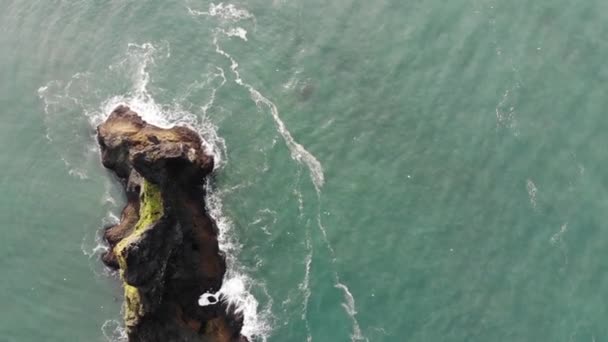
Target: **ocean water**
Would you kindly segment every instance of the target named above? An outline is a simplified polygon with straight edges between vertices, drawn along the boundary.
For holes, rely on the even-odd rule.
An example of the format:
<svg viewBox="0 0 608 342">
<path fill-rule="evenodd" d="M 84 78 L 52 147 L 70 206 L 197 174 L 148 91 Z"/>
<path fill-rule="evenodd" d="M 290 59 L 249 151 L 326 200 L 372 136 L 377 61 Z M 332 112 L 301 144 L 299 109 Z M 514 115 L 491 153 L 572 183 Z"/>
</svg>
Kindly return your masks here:
<svg viewBox="0 0 608 342">
<path fill-rule="evenodd" d="M 608 341 L 607 317 L 608 265 L 603 259 L 607 244 L 608 180 L 605 153 L 608 99 L 605 94 L 608 21 L 607 1 L 381 0 L 248 0 L 213 2 L 203 0 L 51 0 L 0 0 L 0 227 L 0 342 L 125 341 L 120 317 L 122 294 L 117 279 L 100 262 L 102 227 L 116 220 L 124 201 L 119 185 L 100 164 L 93 128 L 119 103 L 126 103 L 151 122 L 163 126 L 186 124 L 200 132 L 219 161 L 206 205 L 221 227 L 221 248 L 228 253 L 229 270 L 223 291 L 246 315 L 244 333 L 254 341 L 475 341 Z"/>
</svg>

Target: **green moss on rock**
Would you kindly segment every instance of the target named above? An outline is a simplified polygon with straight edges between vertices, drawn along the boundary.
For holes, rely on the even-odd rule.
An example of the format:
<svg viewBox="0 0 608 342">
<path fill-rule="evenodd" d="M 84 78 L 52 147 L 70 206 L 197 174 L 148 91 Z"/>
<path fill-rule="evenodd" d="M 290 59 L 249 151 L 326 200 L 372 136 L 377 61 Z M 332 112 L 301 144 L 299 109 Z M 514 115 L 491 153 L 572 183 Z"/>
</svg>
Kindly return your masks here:
<svg viewBox="0 0 608 342">
<path fill-rule="evenodd" d="M 120 267 L 120 272 L 123 282 L 125 301 L 125 322 L 127 326 L 132 326 L 136 325 L 139 319 L 144 313 L 138 288 L 128 284 L 124 279 L 124 273 L 127 269 L 126 256 L 128 246 L 138 240 L 145 231 L 151 228 L 153 224 L 163 216 L 163 205 L 162 194 L 158 186 L 144 179 L 140 196 L 140 203 L 139 220 L 135 226 L 133 232 L 122 240 L 115 246 L 114 251 Z"/>
<path fill-rule="evenodd" d="M 137 323 L 140 317 L 144 315 L 143 307 L 141 303 L 141 299 L 139 291 L 136 287 L 130 285 L 125 282 L 124 285 L 124 295 L 125 299 L 124 306 L 124 321 L 127 326 L 135 326 Z"/>
</svg>

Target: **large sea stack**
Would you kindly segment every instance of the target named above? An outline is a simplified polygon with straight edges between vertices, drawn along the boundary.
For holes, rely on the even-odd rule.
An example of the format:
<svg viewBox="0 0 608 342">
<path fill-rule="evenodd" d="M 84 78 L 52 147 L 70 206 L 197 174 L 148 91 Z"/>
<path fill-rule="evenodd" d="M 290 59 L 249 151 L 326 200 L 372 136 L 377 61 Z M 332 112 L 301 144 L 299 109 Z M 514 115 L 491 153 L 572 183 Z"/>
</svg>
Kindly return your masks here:
<svg viewBox="0 0 608 342">
<path fill-rule="evenodd" d="M 166 129 L 149 124 L 128 107 L 119 105 L 96 130 L 101 151 L 103 165 L 114 173 L 123 185 L 126 195 L 126 203 L 118 224 L 106 229 L 104 235 L 110 248 L 101 258 L 107 266 L 119 270 L 124 289 L 124 318 L 129 340 L 133 342 L 247 341 L 240 333 L 244 318 L 227 305 L 221 298 L 213 305 L 199 306 L 198 299 L 203 293 L 215 293 L 220 289 L 226 269 L 225 259 L 217 244 L 218 228 L 205 209 L 205 180 L 213 170 L 213 157 L 205 151 L 200 135 L 188 128 L 178 126 Z"/>
</svg>

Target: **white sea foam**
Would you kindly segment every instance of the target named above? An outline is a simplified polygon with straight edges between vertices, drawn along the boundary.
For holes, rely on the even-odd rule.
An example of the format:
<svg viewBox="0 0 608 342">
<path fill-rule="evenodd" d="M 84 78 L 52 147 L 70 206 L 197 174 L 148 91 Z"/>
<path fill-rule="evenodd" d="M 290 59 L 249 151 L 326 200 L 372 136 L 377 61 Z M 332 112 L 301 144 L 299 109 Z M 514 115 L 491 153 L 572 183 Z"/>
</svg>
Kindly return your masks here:
<svg viewBox="0 0 608 342">
<path fill-rule="evenodd" d="M 106 341 L 107 342 L 127 342 L 128 338 L 125 327 L 118 321 L 111 319 L 113 320 L 108 320 L 102 325 L 101 330 Z"/>
<path fill-rule="evenodd" d="M 335 287 L 342 290 L 344 293 L 345 303 L 343 303 L 343 307 L 348 314 L 352 321 L 353 327 L 353 332 L 351 335 L 351 341 L 362 341 L 367 340 L 363 336 L 358 322 L 355 317 L 357 313 L 355 305 L 355 301 L 353 296 L 348 287 L 344 284 L 338 281 Z"/>
<path fill-rule="evenodd" d="M 82 180 L 88 179 L 88 175 L 87 175 L 86 171 L 85 171 L 81 169 L 69 169 L 68 172 L 69 175 L 74 176 Z"/>
<path fill-rule="evenodd" d="M 234 27 L 227 30 L 221 30 L 226 36 L 231 37 L 237 37 L 245 41 L 248 41 L 247 36 L 248 31 L 241 27 Z"/>
<path fill-rule="evenodd" d="M 568 222 L 566 222 L 560 227 L 559 231 L 551 236 L 550 240 L 551 244 L 563 243 L 563 241 L 562 239 L 564 234 L 567 232 L 568 228 Z"/>
<path fill-rule="evenodd" d="M 110 186 L 107 182 L 104 186 L 105 187 L 105 191 L 102 199 L 101 200 L 101 204 L 108 204 L 115 207 L 118 204 L 117 199 L 113 197 L 110 191 Z M 112 215 L 114 214 L 110 213 L 108 214 Z"/>
<path fill-rule="evenodd" d="M 213 75 L 213 78 L 208 78 L 211 79 L 216 79 L 214 78 L 219 77 L 221 78 L 221 82 L 219 86 L 213 88 L 209 99 L 201 108 L 203 112 L 204 115 L 206 115 L 208 110 L 214 105 L 216 97 L 217 92 L 220 88 L 224 86 L 227 80 L 226 79 L 225 74 L 223 69 L 219 67 L 215 67 L 218 72 L 218 73 Z"/>
<path fill-rule="evenodd" d="M 255 220 L 250 223 L 250 225 L 257 226 L 267 235 L 271 235 L 269 228 L 270 229 L 275 225 L 277 221 L 277 212 L 268 208 L 263 208 L 265 209 L 258 210 Z"/>
<path fill-rule="evenodd" d="M 83 169 L 76 167 L 73 166 L 66 158 L 67 157 L 60 157 L 64 164 L 68 170 L 68 175 L 76 177 L 82 180 L 88 179 L 88 175 L 86 171 Z"/>
<path fill-rule="evenodd" d="M 101 111 L 91 116 L 92 124 L 97 125 L 104 121 L 116 106 L 121 104 L 125 104 L 135 111 L 146 121 L 152 124 L 162 127 L 168 127 L 178 124 L 182 124 L 192 126 L 197 123 L 197 119 L 195 115 L 170 106 L 163 106 L 157 103 L 148 91 L 148 87 L 150 80 L 149 68 L 156 63 L 157 58 L 168 58 L 170 55 L 168 44 L 156 46 L 151 43 L 145 43 L 140 45 L 131 43 L 128 46 L 126 57 L 118 63 L 109 67 L 110 70 L 118 70 L 129 73 L 133 85 L 132 90 L 125 94 L 113 96 L 106 100 L 102 105 Z"/>
<path fill-rule="evenodd" d="M 296 70 L 293 74 L 288 81 L 283 84 L 283 89 L 286 90 L 291 90 L 295 89 L 300 85 L 301 81 L 298 76 L 302 73 L 300 70 Z"/>
<path fill-rule="evenodd" d="M 218 17 L 224 20 L 233 21 L 239 21 L 254 18 L 250 12 L 245 9 L 237 7 L 233 4 L 225 4 L 221 1 L 219 4 L 211 3 L 207 11 L 203 11 L 195 10 L 189 7 L 188 6 L 188 10 L 191 15 L 199 16 L 203 16 Z"/>
<path fill-rule="evenodd" d="M 90 94 L 86 93 L 90 89 L 89 84 L 90 73 L 76 73 L 67 81 L 51 81 L 38 89 L 38 96 L 44 103 L 44 120 L 46 127 L 46 132 L 45 136 L 49 143 L 54 146 L 64 164 L 69 175 L 84 181 L 88 178 L 87 167 L 98 161 L 98 155 L 95 149 L 88 145 L 81 146 L 72 144 L 73 140 L 80 138 L 86 139 L 90 134 L 90 127 L 85 117 L 81 115 L 85 108 L 85 104 L 90 98 Z"/>
<path fill-rule="evenodd" d="M 304 296 L 302 311 L 302 319 L 306 321 L 307 310 L 311 294 L 310 285 L 310 275 L 312 263 L 313 253 L 312 243 L 309 230 L 306 233 L 306 244 L 307 254 L 305 260 L 305 272 L 303 281 L 299 285 L 299 289 L 303 292 Z"/>
<path fill-rule="evenodd" d="M 307 334 L 307 342 L 312 342 L 312 338 L 311 331 L 307 316 L 308 312 L 308 306 L 310 299 L 311 295 L 310 282 L 310 277 L 312 266 L 312 260 L 314 251 L 312 246 L 312 242 L 309 229 L 306 232 L 306 244 L 307 254 L 305 260 L 305 272 L 304 277 L 302 281 L 298 286 L 304 297 L 303 300 L 301 318 L 304 321 Z"/>
<path fill-rule="evenodd" d="M 517 84 L 511 88 L 506 90 L 501 99 L 497 105 L 495 109 L 496 120 L 497 122 L 497 127 L 502 127 L 511 129 L 515 136 L 518 136 L 519 134 L 517 127 L 516 111 L 514 94 L 519 88 L 519 84 Z"/>
<path fill-rule="evenodd" d="M 108 247 L 103 240 L 100 234 L 95 234 L 93 243 L 88 241 L 87 236 L 83 237 L 81 244 L 81 250 L 83 254 L 89 258 L 92 258 L 98 256 L 102 253 L 108 250 Z"/>
<path fill-rule="evenodd" d="M 218 302 L 218 294 L 216 293 L 203 293 L 205 294 L 201 295 L 198 301 L 198 305 L 202 307 L 212 305 Z"/>
<path fill-rule="evenodd" d="M 529 178 L 526 182 L 526 190 L 527 190 L 530 202 L 533 208 L 536 209 L 537 205 L 537 196 L 538 190 L 534 182 L 530 179 Z"/>
<path fill-rule="evenodd" d="M 303 218 L 304 214 L 304 200 L 301 190 L 300 192 L 301 172 L 301 168 L 298 168 L 296 176 L 295 186 L 293 188 L 293 193 L 296 198 L 298 202 L 298 206 L 299 218 Z M 273 144 L 274 146 L 274 142 L 273 140 Z"/>
<path fill-rule="evenodd" d="M 104 252 L 108 250 L 108 246 L 104 240 L 101 231 L 96 231 L 92 237 L 88 237 L 91 235 L 84 235 L 81 245 L 81 250 L 85 256 L 91 258 L 96 257 L 100 255 Z M 119 223 L 119 218 L 113 212 L 108 212 L 106 216 L 102 219 L 102 224 L 104 227 L 114 225 Z"/>
</svg>

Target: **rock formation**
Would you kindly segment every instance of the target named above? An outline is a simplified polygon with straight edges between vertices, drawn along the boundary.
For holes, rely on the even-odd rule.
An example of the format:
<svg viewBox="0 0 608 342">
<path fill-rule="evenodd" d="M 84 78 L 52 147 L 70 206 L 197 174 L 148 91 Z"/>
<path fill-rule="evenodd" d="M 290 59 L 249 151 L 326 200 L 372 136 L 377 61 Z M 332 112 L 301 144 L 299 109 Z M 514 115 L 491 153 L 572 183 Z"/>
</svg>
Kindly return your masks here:
<svg viewBox="0 0 608 342">
<path fill-rule="evenodd" d="M 124 318 L 129 340 L 133 342 L 247 341 L 240 333 L 242 327 L 243 317 L 221 299 L 209 306 L 198 306 L 198 299 L 204 293 L 215 293 L 220 289 L 226 269 L 224 257 L 218 246 L 218 228 L 205 210 L 205 178 L 213 171 L 213 158 L 204 149 L 201 138 L 197 133 L 186 127 L 160 128 L 146 122 L 126 106 L 118 106 L 97 129 L 98 142 L 101 148 L 103 165 L 114 172 L 124 186 L 127 202 L 121 214 L 120 223 L 105 230 L 104 236 L 110 248 L 101 258 L 106 265 L 119 270 L 124 289 Z"/>
</svg>

